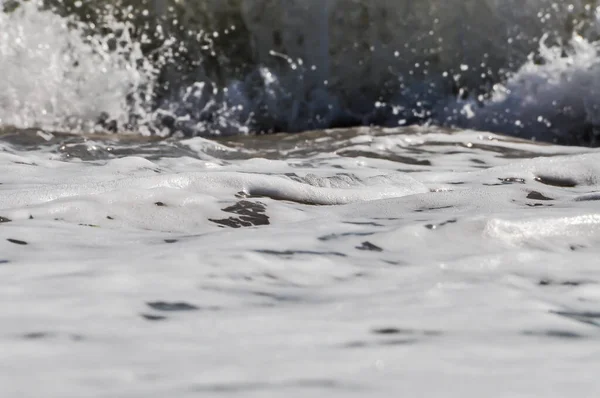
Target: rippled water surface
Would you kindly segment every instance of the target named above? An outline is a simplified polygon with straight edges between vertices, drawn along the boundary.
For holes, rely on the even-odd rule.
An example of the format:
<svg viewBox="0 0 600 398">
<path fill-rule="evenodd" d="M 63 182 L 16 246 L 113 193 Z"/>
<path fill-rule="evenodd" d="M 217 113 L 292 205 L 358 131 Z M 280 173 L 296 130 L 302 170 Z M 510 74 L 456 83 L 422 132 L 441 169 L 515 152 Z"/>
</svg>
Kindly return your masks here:
<svg viewBox="0 0 600 398">
<path fill-rule="evenodd" d="M 597 2 L 591 1 L 554 2 L 549 0 L 275 1 L 15 1 L 0 1 L 0 120 L 0 397 L 349 397 L 538 397 L 593 396 L 599 390 L 600 286 L 600 154 L 597 147 L 598 81 Z"/>
<path fill-rule="evenodd" d="M 0 218 L 0 314 L 4 327 L 0 340 L 5 359 L 0 384 L 6 396 L 278 396 L 388 396 L 400 390 L 431 396 L 543 396 L 589 395 L 599 388 L 596 376 L 598 327 L 600 217 L 597 210 L 600 159 L 596 150 L 533 143 L 481 132 L 419 127 L 394 129 L 364 128 L 309 132 L 297 135 L 149 141 L 145 139 L 5 131 L 1 141 Z"/>
</svg>

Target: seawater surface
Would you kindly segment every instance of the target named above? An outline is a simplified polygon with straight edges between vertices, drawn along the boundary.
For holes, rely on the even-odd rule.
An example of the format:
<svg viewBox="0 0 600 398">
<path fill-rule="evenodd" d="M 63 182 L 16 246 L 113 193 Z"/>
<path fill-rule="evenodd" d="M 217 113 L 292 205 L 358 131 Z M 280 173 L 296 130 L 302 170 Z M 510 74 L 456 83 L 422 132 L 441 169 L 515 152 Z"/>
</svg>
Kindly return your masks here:
<svg viewBox="0 0 600 398">
<path fill-rule="evenodd" d="M 294 132 L 325 128 L 373 125 L 392 127 L 431 123 L 448 127 L 473 128 L 563 144 L 598 145 L 598 7 L 595 0 L 560 2 L 549 0 L 426 0 L 422 1 L 304 0 L 201 1 L 142 0 L 1 0 L 5 12 L 0 12 L 0 67 L 5 78 L 0 81 L 0 125 L 78 132 L 108 131 L 163 136 L 197 136 L 236 135 L 257 132 Z"/>
<path fill-rule="evenodd" d="M 596 150 L 534 143 L 471 130 L 456 131 L 431 127 L 408 127 L 391 129 L 362 128 L 209 140 L 201 137 L 155 141 L 6 130 L 0 142 L 0 316 L 2 320 L 0 389 L 5 396 L 79 397 L 83 396 L 158 397 L 233 396 L 389 396 L 399 391 L 422 396 L 563 397 L 570 394 L 586 396 L 597 391 L 600 284 L 598 262 L 600 235 L 600 156 Z"/>
<path fill-rule="evenodd" d="M 600 153 L 597 147 L 598 81 L 597 2 L 591 1 L 554 2 L 547 0 L 299 1 L 16 1 L 0 0 L 0 179 L 0 397 L 163 397 L 312 396 L 537 397 L 594 396 L 599 389 L 600 340 Z"/>
</svg>

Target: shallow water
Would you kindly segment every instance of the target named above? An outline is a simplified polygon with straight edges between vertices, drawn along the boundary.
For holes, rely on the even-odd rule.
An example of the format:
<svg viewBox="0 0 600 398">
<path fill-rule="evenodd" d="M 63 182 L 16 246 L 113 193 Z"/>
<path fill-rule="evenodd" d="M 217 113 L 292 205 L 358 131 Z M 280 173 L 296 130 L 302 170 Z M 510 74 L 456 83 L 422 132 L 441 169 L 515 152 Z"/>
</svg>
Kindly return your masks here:
<svg viewBox="0 0 600 398">
<path fill-rule="evenodd" d="M 71 2 L 24 2 L 15 10 L 0 14 L 0 171 L 0 395 L 10 397 L 117 397 L 277 396 L 386 397 L 397 395 L 436 397 L 538 397 L 593 396 L 599 389 L 600 270 L 597 259 L 600 240 L 600 153 L 597 147 L 598 76 L 597 7 L 592 0 L 565 4 L 546 1 L 367 2 L 351 0 L 328 1 L 325 15 L 317 2 L 230 1 L 178 2 L 173 12 L 153 20 L 170 1 L 154 1 L 145 11 L 135 0 Z M 440 40 L 439 63 L 422 66 L 430 40 Z M 137 4 L 137 8 L 104 8 L 104 4 Z M 145 40 L 143 35 L 159 25 L 163 32 Z M 303 133 L 252 134 L 278 130 Z M 240 22 L 235 35 L 229 22 Z"/>
<path fill-rule="evenodd" d="M 391 129 L 364 128 L 309 132 L 297 135 L 154 141 L 22 132 L 2 137 L 0 193 L 0 315 L 4 326 L 0 339 L 4 358 L 0 386 L 5 396 L 115 396 L 128 397 L 199 396 L 389 396 L 401 389 L 415 396 L 589 396 L 599 388 L 596 376 L 598 331 L 600 218 L 597 208 L 600 157 L 596 150 L 531 143 L 482 132 L 416 127 Z"/>
</svg>

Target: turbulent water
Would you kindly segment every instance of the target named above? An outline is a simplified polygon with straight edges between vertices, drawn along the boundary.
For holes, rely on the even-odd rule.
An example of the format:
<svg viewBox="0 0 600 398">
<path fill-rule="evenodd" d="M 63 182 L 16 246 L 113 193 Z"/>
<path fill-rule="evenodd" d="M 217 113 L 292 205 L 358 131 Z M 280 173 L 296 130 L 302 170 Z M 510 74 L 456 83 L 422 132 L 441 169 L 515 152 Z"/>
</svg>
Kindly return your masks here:
<svg viewBox="0 0 600 398">
<path fill-rule="evenodd" d="M 597 349 L 600 322 L 599 215 L 600 153 L 590 149 L 533 144 L 484 133 L 423 127 L 382 130 L 366 128 L 209 141 L 203 138 L 146 142 L 40 134 L 35 131 L 4 136 L 0 154 L 0 239 L 0 343 L 3 359 L 0 387 L 3 396 L 46 397 L 283 396 L 388 397 L 400 390 L 411 396 L 446 397 L 537 397 L 592 396 L 600 387 L 595 370 L 600 364 Z"/>
<path fill-rule="evenodd" d="M 596 145 L 598 73 L 597 13 L 594 1 L 555 2 L 548 0 L 359 1 L 355 0 L 301 1 L 151 1 L 119 0 L 85 1 L 55 0 L 21 2 L 4 0 L 6 13 L 0 15 L 0 67 L 6 77 L 0 85 L 0 119 L 4 125 L 76 131 L 129 131 L 158 135 L 215 135 L 278 131 L 301 131 L 309 129 L 359 125 L 393 126 L 431 123 L 439 125 L 483 129 L 524 137 L 569 144 Z"/>
<path fill-rule="evenodd" d="M 270 1 L 0 1 L 6 11 L 0 14 L 0 318 L 0 397 L 196 397 L 273 396 L 388 397 L 398 395 L 433 397 L 537 397 L 594 396 L 599 389 L 600 271 L 598 260 L 600 240 L 600 155 L 596 135 L 599 61 L 595 2 L 507 1 Z"/>
</svg>

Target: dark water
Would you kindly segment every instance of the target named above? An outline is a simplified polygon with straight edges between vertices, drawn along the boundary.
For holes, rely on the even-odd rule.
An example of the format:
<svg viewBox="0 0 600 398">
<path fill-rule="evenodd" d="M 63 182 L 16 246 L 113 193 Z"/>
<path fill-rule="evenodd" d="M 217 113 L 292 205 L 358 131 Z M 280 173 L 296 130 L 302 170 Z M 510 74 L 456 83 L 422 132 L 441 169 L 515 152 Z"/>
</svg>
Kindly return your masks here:
<svg viewBox="0 0 600 398">
<path fill-rule="evenodd" d="M 364 125 L 392 126 L 427 123 L 492 130 L 517 136 L 571 144 L 596 145 L 596 127 L 591 114 L 596 104 L 577 102 L 582 93 L 572 93 L 570 87 L 548 90 L 526 90 L 499 107 L 494 98 L 526 64 L 543 66 L 554 61 L 540 53 L 540 42 L 549 47 L 555 46 L 567 56 L 574 46 L 569 41 L 575 32 L 592 44 L 596 38 L 596 1 L 557 2 L 549 0 L 435 0 L 418 1 L 310 0 L 186 1 L 164 0 L 44 0 L 43 7 L 66 17 L 86 34 L 106 35 L 120 29 L 114 27 L 114 20 L 128 21 L 129 34 L 156 68 L 156 83 L 145 106 L 153 112 L 150 130 L 182 135 L 236 134 L 250 132 L 293 132 L 322 128 Z M 133 114 L 128 124 L 113 122 L 110 114 L 98 115 L 101 127 L 112 132 L 135 127 L 141 118 Z M 541 109 L 522 111 L 531 96 L 547 100 L 548 94 L 556 97 Z M 547 83 L 551 77 L 565 72 L 565 68 L 545 74 L 541 72 L 536 87 Z M 4 1 L 6 10 L 18 9 L 19 1 Z M 518 89 L 532 84 L 528 74 L 523 81 L 515 81 Z M 107 44 L 118 49 L 120 40 L 115 39 Z M 583 96 L 596 96 L 584 91 Z"/>
</svg>

